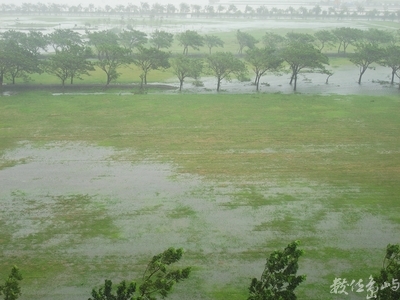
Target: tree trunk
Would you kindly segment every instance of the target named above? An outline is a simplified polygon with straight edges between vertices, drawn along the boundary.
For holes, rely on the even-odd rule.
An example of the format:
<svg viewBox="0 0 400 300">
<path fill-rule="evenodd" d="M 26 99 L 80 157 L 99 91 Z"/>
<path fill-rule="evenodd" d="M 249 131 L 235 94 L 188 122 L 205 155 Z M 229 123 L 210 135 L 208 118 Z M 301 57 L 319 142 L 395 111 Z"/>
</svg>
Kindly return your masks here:
<svg viewBox="0 0 400 300">
<path fill-rule="evenodd" d="M 143 81 L 144 77 L 142 73 L 140 76 L 141 80 L 140 89 L 144 88 L 143 87 Z"/>
<path fill-rule="evenodd" d="M 358 84 L 361 84 L 361 80 L 363 75 L 365 72 L 367 68 L 367 67 L 364 66 L 360 68 L 360 76 L 359 77 Z"/>
<path fill-rule="evenodd" d="M 297 89 L 297 74 L 295 74 L 294 81 L 294 91 L 298 90 Z"/>
<path fill-rule="evenodd" d="M 4 76 L 2 72 L 0 75 L 0 87 L 2 87 L 3 86 Z"/>
<path fill-rule="evenodd" d="M 258 93 L 259 89 L 260 76 L 256 76 L 256 90 Z"/>
<path fill-rule="evenodd" d="M 180 80 L 180 84 L 179 91 L 181 92 L 183 84 L 183 80 L 184 79 Z"/>
<path fill-rule="evenodd" d="M 340 41 L 338 49 L 338 53 L 340 53 L 341 45 L 342 45 L 342 41 Z"/>
<path fill-rule="evenodd" d="M 396 72 L 396 71 L 392 69 L 392 73 L 391 82 L 392 86 L 394 83 L 394 79 Z"/>
<path fill-rule="evenodd" d="M 344 43 L 343 44 L 343 53 L 346 54 L 346 50 L 349 44 L 347 43 L 348 44 Z"/>
<path fill-rule="evenodd" d="M 217 81 L 217 92 L 219 92 L 220 88 L 220 84 L 221 80 L 218 76 Z"/>
<path fill-rule="evenodd" d="M 292 85 L 292 83 L 295 77 L 295 72 L 293 71 L 289 84 Z"/>
</svg>

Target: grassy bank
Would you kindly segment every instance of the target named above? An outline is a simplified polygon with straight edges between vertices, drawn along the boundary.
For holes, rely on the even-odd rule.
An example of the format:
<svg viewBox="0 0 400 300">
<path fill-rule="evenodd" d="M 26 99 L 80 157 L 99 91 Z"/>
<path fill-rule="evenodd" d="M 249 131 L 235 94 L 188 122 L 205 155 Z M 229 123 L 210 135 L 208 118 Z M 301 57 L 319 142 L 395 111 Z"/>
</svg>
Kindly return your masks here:
<svg viewBox="0 0 400 300">
<path fill-rule="evenodd" d="M 141 206 L 132 212 L 117 209 L 124 198 L 110 180 L 110 189 L 117 191 L 111 196 L 87 190 L 66 190 L 35 191 L 23 186 L 0 194 L 4 205 L 1 213 L 0 276 L 4 277 L 12 264 L 17 264 L 25 275 L 24 288 L 25 299 L 48 299 L 53 291 L 54 299 L 65 299 L 65 293 L 74 298 L 87 298 L 92 287 L 101 283 L 105 276 L 121 279 L 138 276 L 155 244 L 187 248 L 184 264 L 195 266 L 193 278 L 177 288 L 176 299 L 245 299 L 250 277 L 261 275 L 265 257 L 272 250 L 283 247 L 296 238 L 300 240 L 306 252 L 299 271 L 309 276 L 299 292 L 300 299 L 337 299 L 337 295 L 331 295 L 329 287 L 335 277 L 367 281 L 369 275 L 377 272 L 387 243 L 397 243 L 400 222 L 398 197 L 400 190 L 400 141 L 398 137 L 400 126 L 398 97 L 291 95 L 171 95 L 159 94 L 137 95 L 73 95 L 53 96 L 46 92 L 28 92 L 0 98 L 0 154 L 21 147 L 21 141 L 39 149 L 54 142 L 82 143 L 120 150 L 111 156 L 110 164 L 166 163 L 176 167 L 167 181 L 183 191 L 180 195 L 165 192 L 161 184 L 156 193 L 142 190 L 143 199 L 136 193 L 134 185 L 129 191 Z M 31 157 L 1 160 L 0 171 L 3 175 L 19 166 L 29 165 Z M 23 235 L 20 230 L 30 223 L 16 220 L 29 219 L 41 229 L 34 233 Z M 99 241 L 106 247 L 113 245 L 111 252 L 99 254 L 95 247 Z M 63 231 L 74 232 L 73 238 L 56 243 Z M 185 176 L 202 181 L 185 187 Z M 122 252 L 130 244 L 135 250 Z M 86 249 L 85 255 L 78 251 L 79 246 Z M 148 235 L 155 239 L 149 243 Z M 42 216 L 44 206 L 47 215 Z M 55 286 L 63 286 L 60 292 Z M 129 233 L 127 227 L 137 234 Z M 361 300 L 367 295 L 359 294 Z"/>
</svg>

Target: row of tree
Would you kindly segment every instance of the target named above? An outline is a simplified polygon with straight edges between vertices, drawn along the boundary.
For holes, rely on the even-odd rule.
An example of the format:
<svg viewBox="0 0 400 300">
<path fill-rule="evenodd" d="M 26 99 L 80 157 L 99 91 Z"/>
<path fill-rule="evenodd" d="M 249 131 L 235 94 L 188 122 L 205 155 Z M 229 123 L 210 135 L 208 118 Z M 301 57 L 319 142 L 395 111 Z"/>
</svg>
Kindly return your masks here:
<svg viewBox="0 0 400 300">
<path fill-rule="evenodd" d="M 296 91 L 298 75 L 302 72 L 317 72 L 332 75 L 326 68 L 329 63 L 328 57 L 322 51 L 326 45 L 338 45 L 338 52 L 345 53 L 350 44 L 354 46 L 354 53 L 349 54 L 350 61 L 360 68 L 359 84 L 363 75 L 372 63 L 378 63 L 391 68 L 393 82 L 400 69 L 400 46 L 396 44 L 396 34 L 376 29 L 362 30 L 346 27 L 330 30 L 317 31 L 315 35 L 291 32 L 283 36 L 268 32 L 262 38 L 260 47 L 255 46 L 260 42 L 247 32 L 237 31 L 238 55 L 228 52 L 212 53 L 212 48 L 225 46 L 223 40 L 214 35 L 201 35 L 197 32 L 190 30 L 177 34 L 175 38 L 183 48 L 182 54 L 173 56 L 168 52 L 161 50 L 170 48 L 174 39 L 173 34 L 157 30 L 148 37 L 144 32 L 132 29 L 124 30 L 118 33 L 110 30 L 88 32 L 83 38 L 79 33 L 69 29 L 58 29 L 48 35 L 33 31 L 27 33 L 10 30 L 3 33 L 0 42 L 0 84 L 4 82 L 4 77 L 9 78 L 14 84 L 17 77 L 27 78 L 30 73 L 46 72 L 59 78 L 63 86 L 68 79 L 72 85 L 75 78 L 87 75 L 97 67 L 106 74 L 106 85 L 120 77 L 119 67 L 135 64 L 140 69 L 141 86 L 147 83 L 147 75 L 152 70 L 171 68 L 179 80 L 181 90 L 185 79 L 189 77 L 197 79 L 203 74 L 210 74 L 217 78 L 217 90 L 219 92 L 222 80 L 229 80 L 233 76 L 244 80 L 249 67 L 253 70 L 255 76 L 254 83 L 258 92 L 261 77 L 268 72 L 275 72 L 287 70 L 291 73 L 290 82 Z M 188 56 L 189 47 L 198 51 L 200 46 L 208 46 L 209 54 L 203 57 Z M 51 54 L 43 55 L 49 46 L 53 50 Z"/>
<path fill-rule="evenodd" d="M 275 7 L 269 8 L 264 5 L 256 7 L 246 5 L 241 11 L 235 4 L 224 5 L 220 4 L 215 6 L 211 4 L 203 6 L 196 4 L 189 5 L 183 2 L 176 6 L 172 4 L 163 5 L 159 3 L 155 3 L 151 5 L 147 2 L 141 2 L 137 5 L 132 3 L 126 5 L 120 4 L 113 6 L 108 5 L 102 6 L 96 6 L 92 3 L 86 6 L 51 3 L 46 4 L 41 2 L 37 3 L 33 3 L 25 2 L 20 5 L 9 3 L 4 3 L 0 5 L 0 13 L 45 14 L 98 14 L 109 15 L 113 14 L 124 15 L 158 15 L 162 16 L 181 15 L 191 14 L 194 16 L 204 16 L 208 17 L 215 16 L 237 17 L 241 16 L 254 17 L 295 18 L 359 18 L 391 20 L 400 20 L 400 9 L 394 11 L 390 11 L 385 8 L 379 10 L 375 8 L 368 10 L 360 2 L 354 7 L 350 7 L 345 1 L 338 9 L 333 6 L 323 7 L 316 5 L 311 8 L 301 6 L 297 8 L 290 6 L 285 9 Z"/>
<path fill-rule="evenodd" d="M 188 278 L 191 272 L 191 267 L 174 269 L 170 266 L 182 259 L 183 249 L 170 248 L 165 251 L 153 257 L 149 263 L 142 277 L 141 284 L 137 286 L 136 282 L 132 281 L 128 283 L 124 280 L 114 288 L 111 280 L 107 279 L 102 287 L 98 289 L 93 289 L 89 300 L 156 300 L 159 295 L 163 300 L 168 296 L 174 284 Z M 298 249 L 299 241 L 291 242 L 283 251 L 274 251 L 267 259 L 260 279 L 254 277 L 250 283 L 248 300 L 297 300 L 295 289 L 306 280 L 306 275 L 297 275 L 299 258 L 304 254 L 303 250 Z M 367 299 L 374 298 L 380 300 L 397 300 L 400 296 L 400 246 L 388 244 L 382 267 L 379 274 L 370 278 L 370 283 L 366 286 L 368 294 Z M 6 300 L 17 300 L 21 294 L 21 289 L 19 283 L 22 279 L 21 272 L 14 266 L 4 285 L 0 285 L 0 295 L 4 294 Z M 345 293 L 346 287 L 352 286 L 355 282 L 351 283 L 336 277 L 331 287 L 331 293 L 338 294 Z M 365 286 L 359 280 L 360 288 Z"/>
</svg>

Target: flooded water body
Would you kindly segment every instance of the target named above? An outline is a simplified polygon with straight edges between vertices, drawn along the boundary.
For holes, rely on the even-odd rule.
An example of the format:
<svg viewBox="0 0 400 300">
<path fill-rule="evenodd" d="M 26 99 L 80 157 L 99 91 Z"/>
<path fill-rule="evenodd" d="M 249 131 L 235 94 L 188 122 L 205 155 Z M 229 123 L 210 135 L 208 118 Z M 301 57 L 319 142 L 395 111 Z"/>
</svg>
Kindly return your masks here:
<svg viewBox="0 0 400 300">
<path fill-rule="evenodd" d="M 388 244 L 398 240 L 399 225 L 380 215 L 351 206 L 341 209 L 333 209 L 329 204 L 346 194 L 350 200 L 356 198 L 364 192 L 360 186 L 335 187 L 323 182 L 299 178 L 283 181 L 266 176 L 264 181 L 251 183 L 212 180 L 193 174 L 181 174 L 178 166 L 173 163 L 162 163 L 152 157 L 136 163 L 123 158 L 135 153 L 134 149 L 118 150 L 112 147 L 100 147 L 93 144 L 62 141 L 40 144 L 22 141 L 17 147 L 4 152 L 0 157 L 1 161 L 10 162 L 10 166 L 0 170 L 0 223 L 2 230 L 0 237 L 0 254 L 7 260 L 27 263 L 33 269 L 47 270 L 37 279 L 28 276 L 21 300 L 64 300 L 89 298 L 91 287 L 98 286 L 111 276 L 119 280 L 139 277 L 145 261 L 169 247 L 184 247 L 187 254 L 181 263 L 194 266 L 195 288 L 189 280 L 181 285 L 170 299 L 214 299 L 206 293 L 217 286 L 242 286 L 245 291 L 251 278 L 260 275 L 266 258 L 248 258 L 255 252 L 271 253 L 281 241 L 306 240 L 305 246 L 310 252 L 333 248 L 342 253 L 375 253 Z M 360 86 L 357 82 L 359 73 L 356 66 L 328 67 L 333 73 L 326 84 L 326 75 L 316 73 L 299 75 L 296 92 L 305 94 L 372 95 L 399 95 L 398 83 L 389 85 L 390 69 L 378 66 L 366 71 Z M 134 28 L 149 33 L 158 28 L 175 33 L 190 29 L 205 33 L 238 30 L 285 28 L 315 28 L 314 21 L 245 20 L 186 20 L 170 22 L 165 21 L 152 27 L 139 25 Z M 325 286 L 327 295 L 314 295 L 316 299 L 329 298 L 330 274 L 354 273 L 358 266 L 348 264 L 346 258 L 327 257 L 319 260 L 309 256 L 300 267 L 300 274 L 307 274 L 307 284 Z M 0 20 L 2 30 L 18 27 L 27 30 L 33 24 L 48 34 L 58 28 L 73 28 L 83 25 L 85 20 L 69 19 L 41 21 L 34 17 L 19 18 L 5 17 Z M 289 85 L 290 74 L 282 73 L 261 77 L 260 93 L 293 93 L 293 86 Z M 194 87 L 189 79 L 184 84 L 182 93 L 216 93 L 216 78 L 202 77 L 203 87 Z M 250 82 L 222 81 L 221 93 L 255 93 L 255 86 Z M 367 23 L 325 21 L 320 24 L 320 29 L 348 26 L 366 29 Z M 305 150 L 332 153 L 337 145 L 327 145 L 318 149 Z M 172 78 L 166 83 L 177 88 L 162 93 L 178 93 L 178 81 Z M 351 293 L 346 299 L 365 299 L 365 294 Z M 260 203 L 251 202 L 253 193 L 257 194 Z M 99 26 L 96 30 L 109 29 L 113 24 Z M 264 153 L 277 153 L 274 148 L 265 148 Z M 54 93 L 60 97 L 73 93 Z M 260 150 L 249 150 L 246 154 L 253 154 Z M 12 96 L 7 90 L 3 95 Z"/>
<path fill-rule="evenodd" d="M 327 75 L 316 73 L 303 73 L 298 76 L 297 87 L 296 93 L 328 95 L 332 94 L 345 95 L 400 95 L 398 78 L 392 86 L 390 83 L 390 76 L 391 72 L 389 68 L 378 66 L 373 66 L 374 70 L 367 70 L 363 76 L 361 85 L 357 83 L 359 74 L 356 66 L 347 66 L 338 68 L 329 68 L 333 73 L 326 84 Z M 267 74 L 260 79 L 259 93 L 280 93 L 289 94 L 294 92 L 293 85 L 289 84 L 290 78 L 290 74 L 284 73 L 279 74 Z M 221 92 L 226 93 L 238 94 L 243 93 L 256 93 L 256 88 L 252 81 L 242 82 L 235 79 L 231 81 L 221 81 Z M 199 80 L 203 82 L 204 86 L 198 87 L 193 86 L 190 80 L 184 83 L 182 91 L 192 93 L 216 93 L 217 82 L 215 77 L 204 77 Z M 179 88 L 178 84 L 171 80 L 168 82 L 174 84 Z M 172 89 L 169 93 L 175 93 Z"/>
<path fill-rule="evenodd" d="M 228 284 L 258 274 L 261 263 L 236 258 L 241 253 L 256 249 L 265 249 L 266 241 L 302 239 L 312 239 L 327 247 L 354 251 L 379 248 L 396 239 L 399 226 L 370 213 L 352 210 L 353 223 L 348 223 L 349 215 L 344 211 L 331 211 L 325 205 L 326 201 L 344 193 L 354 195 L 361 192 L 358 187 L 338 189 L 321 182 L 313 182 L 303 179 L 282 183 L 273 179 L 257 185 L 264 203 L 255 207 L 241 196 L 246 190 L 230 182 L 211 182 L 199 176 L 180 174 L 174 164 L 160 163 L 153 160 L 132 163 L 120 158 L 133 150 L 118 151 L 111 147 L 99 147 L 85 143 L 57 142 L 38 146 L 22 141 L 20 146 L 3 153 L 2 160 L 19 162 L 14 166 L 0 170 L 0 180 L 2 187 L 0 194 L 0 219 L 3 223 L 3 231 L 10 235 L 10 243 L 0 245 L 0 249 L 5 258 L 19 255 L 38 262 L 46 259 L 50 252 L 54 263 L 61 264 L 77 262 L 83 266 L 91 266 L 91 271 L 85 271 L 85 286 L 77 286 L 74 272 L 66 264 L 46 286 L 29 287 L 24 291 L 25 299 L 35 300 L 83 298 L 88 297 L 90 288 L 102 282 L 105 275 L 101 272 L 103 261 L 112 259 L 115 264 L 146 259 L 172 246 L 186 248 L 190 258 L 184 260 L 187 264 L 196 265 L 199 261 L 190 257 L 206 257 L 201 264 L 206 269 L 197 271 L 196 278 L 200 278 L 202 286 L 198 293 L 188 298 L 188 291 L 182 291 L 186 297 L 178 292 L 171 299 L 204 299 L 204 289 L 217 284 Z M 317 273 L 307 266 L 308 282 L 319 282 L 321 276 L 332 269 Z M 351 266 L 336 265 L 337 272 L 347 271 Z M 124 275 L 133 277 L 136 272 L 124 270 Z M 54 295 L 55 286 L 59 292 Z M 280 232 L 281 225 L 286 229 Z"/>
</svg>

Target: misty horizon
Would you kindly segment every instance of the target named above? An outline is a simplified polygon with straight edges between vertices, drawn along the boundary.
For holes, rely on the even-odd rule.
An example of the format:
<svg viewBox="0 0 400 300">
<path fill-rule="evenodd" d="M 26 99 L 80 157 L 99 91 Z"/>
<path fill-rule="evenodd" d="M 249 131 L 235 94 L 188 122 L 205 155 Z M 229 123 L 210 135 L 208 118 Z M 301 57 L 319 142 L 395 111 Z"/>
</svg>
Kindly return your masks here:
<svg viewBox="0 0 400 300">
<path fill-rule="evenodd" d="M 29 3 L 33 4 L 40 3 L 48 4 L 51 3 L 59 4 L 78 5 L 86 6 L 90 4 L 94 4 L 96 6 L 101 6 L 108 5 L 112 6 L 119 5 L 126 5 L 131 4 L 140 5 L 140 2 L 146 2 L 151 5 L 157 3 L 163 5 L 172 4 L 178 7 L 180 3 L 204 5 L 209 5 L 211 1 L 207 0 L 157 0 L 141 1 L 119 0 L 100 0 L 96 1 L 86 0 L 85 1 L 79 0 L 71 0 L 67 3 L 62 0 L 39 1 L 33 0 L 16 0 L 11 3 L 15 5 L 20 5 L 24 3 Z M 292 0 L 288 1 L 266 0 L 253 0 L 249 1 L 243 0 L 244 1 L 230 0 L 221 0 L 213 5 L 227 5 L 231 4 L 238 5 L 248 5 L 252 6 L 271 5 L 281 6 L 287 4 L 287 5 L 301 3 L 307 4 L 307 5 L 319 3 L 321 1 L 313 0 L 309 1 L 305 0 Z M 0 0 L 0 4 L 12 4 L 8 1 Z"/>
</svg>

